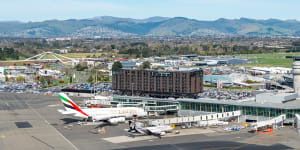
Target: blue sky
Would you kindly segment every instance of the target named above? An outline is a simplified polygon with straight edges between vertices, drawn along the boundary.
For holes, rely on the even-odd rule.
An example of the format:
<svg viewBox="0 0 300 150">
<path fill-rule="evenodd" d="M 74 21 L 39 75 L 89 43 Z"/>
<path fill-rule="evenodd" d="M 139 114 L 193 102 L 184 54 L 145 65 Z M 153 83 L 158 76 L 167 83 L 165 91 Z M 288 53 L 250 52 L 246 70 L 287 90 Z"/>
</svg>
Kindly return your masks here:
<svg viewBox="0 0 300 150">
<path fill-rule="evenodd" d="M 300 0 L 0 0 L 0 21 L 12 21 L 16 20 L 21 21 L 40 21 L 54 19 L 68 19 L 73 18 L 75 19 L 90 18 L 97 16 L 109 16 L 135 18 L 145 18 L 153 16 L 175 17 L 178 16 L 191 18 L 201 20 L 214 20 L 220 18 L 236 19 L 242 17 L 257 19 L 264 19 L 273 18 L 285 20 L 290 19 L 295 19 L 300 20 Z"/>
</svg>

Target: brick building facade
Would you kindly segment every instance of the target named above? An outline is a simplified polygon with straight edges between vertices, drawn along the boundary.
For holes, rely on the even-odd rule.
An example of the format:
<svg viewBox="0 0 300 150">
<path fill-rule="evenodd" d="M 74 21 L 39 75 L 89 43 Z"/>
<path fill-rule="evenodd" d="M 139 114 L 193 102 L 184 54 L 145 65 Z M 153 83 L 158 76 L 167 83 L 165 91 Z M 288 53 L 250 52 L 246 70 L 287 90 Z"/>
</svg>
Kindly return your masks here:
<svg viewBox="0 0 300 150">
<path fill-rule="evenodd" d="M 148 95 L 156 97 L 183 97 L 181 96 L 193 97 L 202 92 L 203 90 L 203 72 L 201 69 L 185 71 L 180 71 L 174 70 L 170 71 L 160 70 L 148 70 L 126 69 L 121 69 L 117 71 L 113 71 L 112 86 L 113 90 L 117 90 L 125 94 L 132 94 L 144 96 Z"/>
</svg>

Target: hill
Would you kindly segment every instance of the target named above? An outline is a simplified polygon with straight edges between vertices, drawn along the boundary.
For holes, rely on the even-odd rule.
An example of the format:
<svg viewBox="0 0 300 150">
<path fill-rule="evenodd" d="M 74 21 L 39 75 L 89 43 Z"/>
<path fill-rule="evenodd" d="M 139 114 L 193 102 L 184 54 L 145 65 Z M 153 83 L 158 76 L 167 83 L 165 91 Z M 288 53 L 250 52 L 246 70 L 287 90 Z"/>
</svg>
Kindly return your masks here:
<svg viewBox="0 0 300 150">
<path fill-rule="evenodd" d="M 214 21 L 203 21 L 181 17 L 168 18 L 166 17 L 158 17 L 158 16 L 145 19 L 122 18 L 107 16 L 101 16 L 88 19 L 51 20 L 40 22 L 30 22 L 24 23 L 15 21 L 13 22 L 0 22 L 0 37 L 64 37 L 68 36 L 75 37 L 92 37 L 96 36 L 105 37 L 116 37 L 139 36 L 196 36 L 219 35 L 268 35 L 273 36 L 277 35 L 282 36 L 300 36 L 300 22 L 295 20 L 279 20 L 275 19 L 261 20 L 250 19 L 246 18 L 234 19 L 233 20 L 221 18 Z"/>
</svg>

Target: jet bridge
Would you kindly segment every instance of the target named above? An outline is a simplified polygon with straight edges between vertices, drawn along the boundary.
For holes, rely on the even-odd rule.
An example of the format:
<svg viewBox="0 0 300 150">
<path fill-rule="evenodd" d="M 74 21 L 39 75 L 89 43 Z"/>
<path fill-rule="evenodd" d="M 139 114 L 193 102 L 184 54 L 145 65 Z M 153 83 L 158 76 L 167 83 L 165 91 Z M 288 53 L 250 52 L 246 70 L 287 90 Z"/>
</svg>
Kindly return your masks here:
<svg viewBox="0 0 300 150">
<path fill-rule="evenodd" d="M 294 124 L 296 129 L 299 135 L 300 133 L 300 115 L 299 114 L 295 114 L 296 118 L 295 116 L 295 122 L 294 120 L 295 124 Z"/>
<path fill-rule="evenodd" d="M 179 106 L 177 105 L 170 105 L 156 106 L 155 103 L 145 103 L 129 102 L 117 102 L 111 101 L 111 104 L 116 104 L 118 108 L 119 107 L 142 107 L 149 113 L 156 113 L 173 112 L 178 112 L 179 108 Z"/>
<path fill-rule="evenodd" d="M 258 128 L 268 126 L 275 125 L 279 123 L 284 123 L 282 122 L 286 119 L 286 115 L 284 114 L 283 114 L 279 116 L 271 119 L 270 120 L 266 120 L 253 123 L 250 124 L 250 128 L 253 129 L 257 130 Z"/>
<path fill-rule="evenodd" d="M 179 110 L 178 105 L 165 105 L 163 106 L 145 106 L 146 111 L 149 112 L 160 112 L 173 111 L 177 111 Z"/>
<path fill-rule="evenodd" d="M 177 124 L 188 123 L 195 122 L 208 121 L 215 120 L 232 117 L 236 117 L 241 115 L 241 111 L 239 110 L 237 111 L 227 112 L 221 113 L 217 113 L 202 115 L 195 116 L 181 117 L 170 118 L 162 119 L 157 119 L 149 120 L 149 124 L 152 125 L 158 125 L 156 124 L 163 125 Z"/>
</svg>

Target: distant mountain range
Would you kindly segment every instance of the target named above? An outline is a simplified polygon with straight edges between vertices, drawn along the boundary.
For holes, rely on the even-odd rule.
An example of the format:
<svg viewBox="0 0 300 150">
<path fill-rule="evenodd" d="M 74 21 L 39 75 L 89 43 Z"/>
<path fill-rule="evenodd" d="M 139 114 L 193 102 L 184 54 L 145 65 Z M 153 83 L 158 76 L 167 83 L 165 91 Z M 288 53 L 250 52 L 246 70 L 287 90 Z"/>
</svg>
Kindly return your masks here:
<svg viewBox="0 0 300 150">
<path fill-rule="evenodd" d="M 166 17 L 153 17 L 145 19 L 120 18 L 108 16 L 103 16 L 87 19 L 51 20 L 40 22 L 29 22 L 25 23 L 13 21 L 14 22 L 0 22 L 0 37 L 115 37 L 138 36 L 196 36 L 219 35 L 261 35 L 300 36 L 300 22 L 295 20 L 286 20 L 286 21 L 274 19 L 263 20 L 259 20 L 244 18 L 230 20 L 222 18 L 214 21 L 203 21 L 181 17 L 168 18 Z"/>
</svg>

